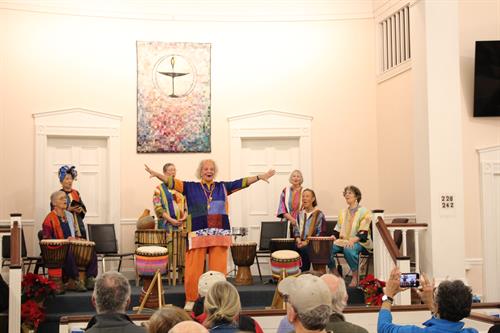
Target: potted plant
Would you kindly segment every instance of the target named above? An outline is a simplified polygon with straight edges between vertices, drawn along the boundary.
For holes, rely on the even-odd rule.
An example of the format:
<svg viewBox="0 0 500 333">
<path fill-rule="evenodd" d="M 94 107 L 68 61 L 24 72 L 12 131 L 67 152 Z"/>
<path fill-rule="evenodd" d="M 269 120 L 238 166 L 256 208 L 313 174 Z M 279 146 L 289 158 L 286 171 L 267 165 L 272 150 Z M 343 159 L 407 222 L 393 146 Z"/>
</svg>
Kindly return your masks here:
<svg viewBox="0 0 500 333">
<path fill-rule="evenodd" d="M 22 291 L 21 302 L 22 300 L 21 310 L 22 328 L 23 332 L 36 332 L 39 326 L 45 319 L 45 312 L 44 303 L 47 298 L 55 295 L 56 287 L 53 281 L 50 280 L 41 275 L 30 273 L 25 274 L 21 285 Z"/>
<path fill-rule="evenodd" d="M 365 300 L 365 304 L 370 305 L 378 305 L 378 306 L 382 304 L 383 289 L 385 286 L 385 282 L 377 279 L 371 274 L 368 274 L 364 279 L 359 282 L 359 286 L 363 289 Z"/>
</svg>

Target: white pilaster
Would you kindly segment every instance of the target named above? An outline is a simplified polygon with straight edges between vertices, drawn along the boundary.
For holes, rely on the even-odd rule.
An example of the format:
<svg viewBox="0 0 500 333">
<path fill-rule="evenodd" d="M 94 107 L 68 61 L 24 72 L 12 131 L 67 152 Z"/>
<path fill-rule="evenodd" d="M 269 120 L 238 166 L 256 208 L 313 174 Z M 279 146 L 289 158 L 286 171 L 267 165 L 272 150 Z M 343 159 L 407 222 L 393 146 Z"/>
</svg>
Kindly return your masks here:
<svg viewBox="0 0 500 333">
<path fill-rule="evenodd" d="M 430 274 L 438 280 L 448 277 L 456 279 L 465 279 L 464 256 L 463 164 L 462 150 L 460 92 L 458 28 L 458 4 L 454 1 L 429 1 L 423 0 L 414 3 L 411 10 L 412 56 L 413 100 L 415 131 L 415 186 L 417 222 L 430 224 L 422 243 L 423 250 L 421 254 L 422 271 Z M 453 208 L 441 208 L 441 195 L 453 195 Z"/>
</svg>

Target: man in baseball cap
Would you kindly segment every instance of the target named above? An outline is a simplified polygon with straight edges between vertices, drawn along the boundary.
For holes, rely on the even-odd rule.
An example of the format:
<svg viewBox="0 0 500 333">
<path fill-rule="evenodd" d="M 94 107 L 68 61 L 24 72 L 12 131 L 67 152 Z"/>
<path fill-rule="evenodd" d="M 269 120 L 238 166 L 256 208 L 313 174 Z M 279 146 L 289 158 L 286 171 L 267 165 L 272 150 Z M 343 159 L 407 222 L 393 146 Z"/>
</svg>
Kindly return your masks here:
<svg viewBox="0 0 500 333">
<path fill-rule="evenodd" d="M 298 277 L 290 277 L 286 278 L 279 283 L 278 288 L 279 292 L 283 295 L 287 305 L 287 316 L 290 323 L 292 323 L 296 333 L 309 332 L 325 332 L 326 325 L 332 312 L 331 305 L 331 293 L 326 283 L 318 277 L 310 274 L 306 274 Z"/>
</svg>

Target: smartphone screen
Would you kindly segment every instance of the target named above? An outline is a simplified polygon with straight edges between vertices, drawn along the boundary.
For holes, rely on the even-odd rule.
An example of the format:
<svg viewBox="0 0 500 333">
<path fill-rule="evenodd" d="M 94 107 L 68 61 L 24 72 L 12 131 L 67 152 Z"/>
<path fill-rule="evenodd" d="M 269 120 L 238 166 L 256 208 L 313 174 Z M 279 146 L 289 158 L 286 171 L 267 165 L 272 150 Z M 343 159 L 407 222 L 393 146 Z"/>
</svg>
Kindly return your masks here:
<svg viewBox="0 0 500 333">
<path fill-rule="evenodd" d="M 401 273 L 400 280 L 400 286 L 403 288 L 410 288 L 419 287 L 419 274 L 417 273 Z"/>
</svg>

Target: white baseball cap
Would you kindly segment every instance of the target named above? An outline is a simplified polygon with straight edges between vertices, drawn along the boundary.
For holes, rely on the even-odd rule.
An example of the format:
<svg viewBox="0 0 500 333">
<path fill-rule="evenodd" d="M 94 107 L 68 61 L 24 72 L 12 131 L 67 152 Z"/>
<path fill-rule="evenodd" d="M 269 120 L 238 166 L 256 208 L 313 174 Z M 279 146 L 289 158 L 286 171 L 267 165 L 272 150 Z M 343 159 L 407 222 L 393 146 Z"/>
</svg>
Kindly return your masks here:
<svg viewBox="0 0 500 333">
<path fill-rule="evenodd" d="M 208 271 L 201 275 L 201 276 L 198 283 L 198 292 L 201 297 L 205 297 L 208 293 L 209 290 L 211 286 L 217 282 L 222 281 L 226 281 L 226 278 L 224 274 L 220 272 L 216 271 Z"/>
</svg>

